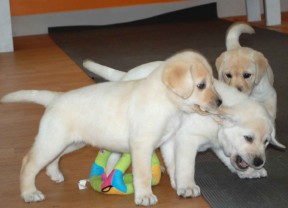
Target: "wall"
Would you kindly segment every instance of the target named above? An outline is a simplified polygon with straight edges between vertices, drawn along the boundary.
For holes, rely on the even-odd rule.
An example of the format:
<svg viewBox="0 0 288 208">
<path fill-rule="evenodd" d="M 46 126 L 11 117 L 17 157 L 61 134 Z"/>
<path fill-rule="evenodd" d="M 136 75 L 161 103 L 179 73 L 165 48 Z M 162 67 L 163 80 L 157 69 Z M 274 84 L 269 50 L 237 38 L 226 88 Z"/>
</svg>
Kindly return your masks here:
<svg viewBox="0 0 288 208">
<path fill-rule="evenodd" d="M 81 2 L 78 0 L 23 0 L 10 0 L 11 4 L 13 36 L 18 36 L 39 34 L 43 34 L 47 33 L 47 28 L 52 26 L 77 25 L 101 25 L 119 23 L 132 21 L 154 16 L 168 12 L 208 3 L 217 2 L 218 17 L 236 16 L 245 15 L 246 13 L 245 0 L 140 0 L 104 0 L 100 1 L 90 0 L 84 0 L 91 3 L 77 5 L 75 2 Z M 282 11 L 288 11 L 288 0 L 281 0 Z M 65 6 L 58 6 L 62 2 Z M 98 3 L 102 1 L 102 5 Z M 142 5 L 138 5 L 140 1 Z M 263 11 L 263 3 L 262 5 L 262 13 Z"/>
<path fill-rule="evenodd" d="M 2 15 L 0 19 L 0 52 L 9 52 L 13 51 L 13 43 L 12 36 L 11 21 L 10 10 L 9 1 L 7 0 L 6 1 L 0 0 L 0 14 Z"/>
<path fill-rule="evenodd" d="M 92 0 L 81 0 L 83 1 L 75 0 L 48 0 L 50 1 L 44 0 L 21 0 L 23 1 L 15 0 L 10 0 L 11 12 L 12 16 L 17 16 L 30 15 L 50 13 L 57 12 L 63 12 L 76 11 L 93 9 L 106 8 L 112 8 L 137 5 L 153 4 L 158 3 L 179 2 L 184 0 L 140 0 L 142 1 L 136 0 L 106 0 L 102 1 Z"/>
<path fill-rule="evenodd" d="M 16 15 L 12 17 L 13 36 L 19 36 L 39 34 L 43 34 L 47 33 L 47 27 L 78 25 L 105 25 L 132 21 L 154 16 L 165 13 L 199 5 L 215 2 L 217 0 L 150 0 L 158 3 L 139 5 L 135 4 L 127 6 L 111 7 L 108 6 L 104 8 L 86 10 L 72 11 L 75 9 L 70 8 L 71 11 L 64 11 L 63 9 L 53 13 L 53 8 L 43 11 L 39 14 L 29 10 L 26 15 L 22 16 L 24 9 L 22 13 L 16 12 L 12 7 L 12 14 Z M 22 0 L 25 1 L 36 1 L 34 0 Z M 130 3 L 134 1 L 133 0 L 129 0 Z M 55 0 L 50 0 L 46 2 L 54 1 Z M 142 3 L 146 1 L 145 0 L 140 2 Z M 123 2 L 123 0 L 118 2 Z"/>
</svg>

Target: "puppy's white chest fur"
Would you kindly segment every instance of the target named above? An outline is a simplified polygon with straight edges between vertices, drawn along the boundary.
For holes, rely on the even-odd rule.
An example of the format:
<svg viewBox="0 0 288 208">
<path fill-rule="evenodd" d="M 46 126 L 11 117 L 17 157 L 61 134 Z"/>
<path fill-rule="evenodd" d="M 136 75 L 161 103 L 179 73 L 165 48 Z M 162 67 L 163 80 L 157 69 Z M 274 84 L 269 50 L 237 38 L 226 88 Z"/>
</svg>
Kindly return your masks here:
<svg viewBox="0 0 288 208">
<path fill-rule="evenodd" d="M 157 145 L 158 148 L 161 144 L 162 144 L 168 140 L 173 139 L 174 139 L 175 135 L 175 134 L 180 127 L 183 121 L 183 114 L 179 114 L 172 117 L 174 118 L 169 120 L 168 124 L 163 132 L 163 135 L 159 141 Z"/>
</svg>

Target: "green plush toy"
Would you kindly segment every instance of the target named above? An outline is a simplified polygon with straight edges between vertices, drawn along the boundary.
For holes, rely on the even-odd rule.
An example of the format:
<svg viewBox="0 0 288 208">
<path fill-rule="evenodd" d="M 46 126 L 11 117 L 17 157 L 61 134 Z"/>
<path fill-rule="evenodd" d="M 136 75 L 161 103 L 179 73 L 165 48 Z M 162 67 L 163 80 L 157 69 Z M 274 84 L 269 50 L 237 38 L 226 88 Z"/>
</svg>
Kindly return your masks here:
<svg viewBox="0 0 288 208">
<path fill-rule="evenodd" d="M 115 166 L 112 172 L 108 176 L 106 173 L 106 165 L 107 161 L 111 154 L 111 152 L 104 150 L 100 150 L 92 166 L 92 169 L 90 173 L 90 183 L 93 189 L 100 192 L 107 194 L 117 194 L 124 195 L 134 193 L 133 182 L 133 175 L 130 173 L 125 174 L 126 170 L 128 169 L 131 164 L 131 155 L 127 153 L 123 154 L 120 159 Z M 156 185 L 160 182 L 161 176 L 161 168 L 159 160 L 156 154 L 157 153 L 153 153 L 152 160 L 152 179 L 151 184 Z"/>
</svg>

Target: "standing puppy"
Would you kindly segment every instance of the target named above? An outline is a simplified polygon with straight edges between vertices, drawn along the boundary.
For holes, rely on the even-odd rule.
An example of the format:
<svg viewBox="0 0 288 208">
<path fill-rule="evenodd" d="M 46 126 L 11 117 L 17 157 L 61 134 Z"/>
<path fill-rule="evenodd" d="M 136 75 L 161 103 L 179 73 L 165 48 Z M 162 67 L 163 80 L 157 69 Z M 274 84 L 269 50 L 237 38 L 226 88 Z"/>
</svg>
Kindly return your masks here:
<svg viewBox="0 0 288 208">
<path fill-rule="evenodd" d="M 32 147 L 23 160 L 20 176 L 20 183 L 21 195 L 26 202 L 42 201 L 46 197 L 35 187 L 35 178 L 40 170 L 64 152 L 66 148 L 70 149 L 75 144 L 82 142 L 101 148 L 116 152 L 131 152 L 133 169 L 135 194 L 135 204 L 140 205 L 152 205 L 157 203 L 157 198 L 151 191 L 151 158 L 154 150 L 174 137 L 170 137 L 180 126 L 183 114 L 194 112 L 194 108 L 216 113 L 221 102 L 213 86 L 212 71 L 206 59 L 197 53 L 190 51 L 177 54 L 164 62 L 151 74 L 147 78 L 135 81 L 123 82 L 109 82 L 81 88 L 64 93 L 47 91 L 24 90 L 8 94 L 1 99 L 2 103 L 15 102 L 34 102 L 45 106 L 46 110 L 41 120 L 38 134 Z"/>
<path fill-rule="evenodd" d="M 218 76 L 219 80 L 224 82 L 231 86 L 236 87 L 240 91 L 248 95 L 263 104 L 269 113 L 272 119 L 275 120 L 276 116 L 277 106 L 277 97 L 275 89 L 273 87 L 274 78 L 272 70 L 267 60 L 262 53 L 250 48 L 246 47 L 242 47 L 239 43 L 239 36 L 243 33 L 247 33 L 251 34 L 254 33 L 254 29 L 246 23 L 235 23 L 231 25 L 227 32 L 226 41 L 226 45 L 227 51 L 223 52 L 216 60 L 216 67 L 218 72 Z"/>
</svg>

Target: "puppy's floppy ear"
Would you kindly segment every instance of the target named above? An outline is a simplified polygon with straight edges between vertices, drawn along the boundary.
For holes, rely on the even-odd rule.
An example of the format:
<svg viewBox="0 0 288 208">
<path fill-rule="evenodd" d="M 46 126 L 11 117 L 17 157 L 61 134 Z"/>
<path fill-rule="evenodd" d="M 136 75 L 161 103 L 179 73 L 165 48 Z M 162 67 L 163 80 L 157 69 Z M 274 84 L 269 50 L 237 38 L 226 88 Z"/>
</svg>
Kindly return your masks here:
<svg viewBox="0 0 288 208">
<path fill-rule="evenodd" d="M 267 73 L 268 79 L 271 85 L 273 86 L 274 78 L 274 76 L 271 68 L 269 64 L 267 59 L 266 59 L 262 53 L 254 51 L 253 56 L 255 63 L 257 67 L 256 77 L 255 80 L 255 84 L 258 84 L 262 78 L 265 74 L 266 73 Z"/>
<path fill-rule="evenodd" d="M 222 81 L 224 80 L 223 74 L 223 70 L 221 70 L 222 68 L 221 66 L 224 64 L 225 60 L 225 52 L 223 53 L 217 58 L 215 63 L 218 74 L 218 79 Z"/>
<path fill-rule="evenodd" d="M 191 71 L 192 66 L 186 63 L 178 61 L 178 62 L 171 63 L 166 65 L 164 70 L 162 79 L 164 84 L 177 95 L 185 99 L 191 96 L 191 95 L 193 91 L 193 83 Z"/>
<path fill-rule="evenodd" d="M 277 141 L 277 140 L 275 136 L 275 127 L 273 127 L 273 130 L 271 134 L 271 138 L 270 143 L 273 145 L 282 149 L 285 149 L 286 147 L 286 146 Z"/>
</svg>

